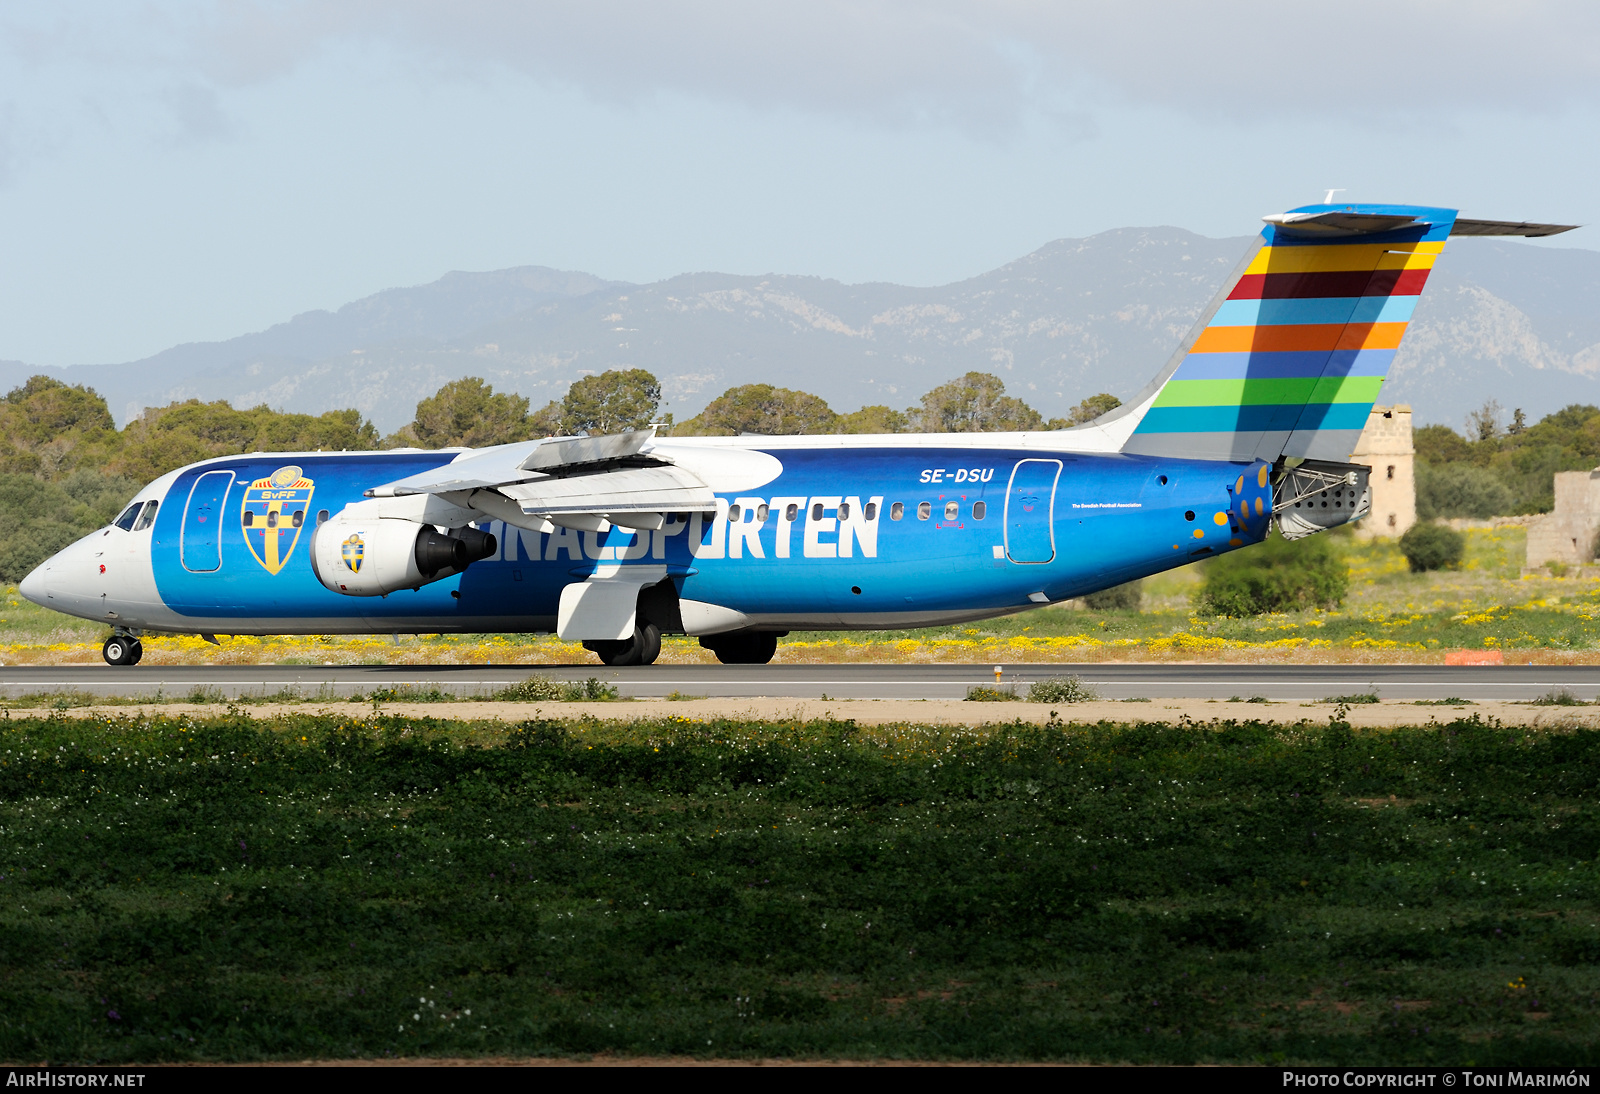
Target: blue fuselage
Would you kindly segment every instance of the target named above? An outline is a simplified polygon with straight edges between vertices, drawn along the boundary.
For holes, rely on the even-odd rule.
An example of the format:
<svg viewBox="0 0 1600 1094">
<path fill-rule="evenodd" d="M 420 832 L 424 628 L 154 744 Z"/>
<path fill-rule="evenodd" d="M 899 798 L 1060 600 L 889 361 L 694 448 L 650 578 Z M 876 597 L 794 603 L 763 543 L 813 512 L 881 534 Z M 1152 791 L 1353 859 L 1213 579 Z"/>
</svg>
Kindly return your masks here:
<svg viewBox="0 0 1600 1094">
<path fill-rule="evenodd" d="M 498 550 L 456 576 L 382 597 L 346 597 L 325 587 L 311 571 L 309 542 L 321 514 L 336 514 L 370 488 L 449 463 L 457 453 L 259 454 L 207 461 L 159 480 L 139 496 L 161 503 L 147 530 L 105 529 L 63 552 L 29 595 L 45 587 L 50 607 L 132 628 L 229 633 L 434 632 L 513 632 L 553 630 L 562 588 L 602 570 L 633 565 L 663 567 L 683 598 L 743 613 L 750 626 L 772 629 L 882 628 L 932 625 L 998 615 L 1091 592 L 1264 539 L 1273 506 L 1266 465 L 979 447 L 797 447 L 791 443 L 768 450 L 782 468 L 771 480 L 748 490 L 718 491 L 716 511 L 674 515 L 657 531 L 529 531 L 486 520 L 477 526 L 496 535 Z M 300 469 L 300 484 L 274 493 L 272 476 L 289 463 Z"/>
</svg>

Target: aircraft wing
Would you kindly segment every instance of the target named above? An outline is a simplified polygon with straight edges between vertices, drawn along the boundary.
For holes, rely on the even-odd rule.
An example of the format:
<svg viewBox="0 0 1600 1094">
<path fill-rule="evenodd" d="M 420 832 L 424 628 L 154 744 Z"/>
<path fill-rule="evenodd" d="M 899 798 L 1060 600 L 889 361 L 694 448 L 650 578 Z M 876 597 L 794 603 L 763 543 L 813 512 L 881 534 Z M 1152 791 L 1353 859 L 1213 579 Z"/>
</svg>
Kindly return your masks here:
<svg viewBox="0 0 1600 1094">
<path fill-rule="evenodd" d="M 663 456 L 645 452 L 655 432 L 651 429 L 611 435 L 519 442 L 464 455 L 451 463 L 368 490 L 366 495 L 376 498 L 431 494 L 457 506 L 520 527 L 547 531 L 552 524 L 597 531 L 606 522 L 628 528 L 660 528 L 667 513 L 715 508 L 715 494 L 700 477 Z"/>
</svg>

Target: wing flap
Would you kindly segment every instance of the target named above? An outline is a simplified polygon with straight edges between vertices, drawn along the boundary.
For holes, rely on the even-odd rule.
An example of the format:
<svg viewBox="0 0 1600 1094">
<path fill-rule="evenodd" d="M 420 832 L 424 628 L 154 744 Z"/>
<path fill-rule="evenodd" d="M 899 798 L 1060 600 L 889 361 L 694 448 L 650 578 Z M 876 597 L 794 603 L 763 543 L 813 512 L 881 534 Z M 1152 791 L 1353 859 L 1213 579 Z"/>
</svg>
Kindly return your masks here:
<svg viewBox="0 0 1600 1094">
<path fill-rule="evenodd" d="M 467 453 L 442 466 L 388 483 L 367 492 L 369 496 L 380 497 L 493 488 L 534 479 L 544 475 L 580 474 L 613 466 L 626 466 L 652 460 L 641 452 L 654 436 L 653 428 L 617 434 L 516 442 Z"/>
<path fill-rule="evenodd" d="M 526 470 L 522 466 L 545 441 L 527 441 L 493 447 L 462 455 L 450 463 L 391 482 L 367 491 L 369 497 L 384 497 L 494 488 L 504 484 L 533 478 L 536 473 Z"/>
<path fill-rule="evenodd" d="M 522 470 L 555 472 L 559 469 L 573 468 L 621 460 L 638 455 L 654 436 L 656 429 L 652 428 L 615 434 L 552 440 L 541 443 L 520 466 Z"/>
<path fill-rule="evenodd" d="M 715 496 L 709 487 L 687 471 L 670 465 L 659 465 L 538 479 L 502 486 L 498 492 L 518 503 L 525 513 L 544 515 L 629 513 L 709 510 L 715 507 Z"/>
</svg>

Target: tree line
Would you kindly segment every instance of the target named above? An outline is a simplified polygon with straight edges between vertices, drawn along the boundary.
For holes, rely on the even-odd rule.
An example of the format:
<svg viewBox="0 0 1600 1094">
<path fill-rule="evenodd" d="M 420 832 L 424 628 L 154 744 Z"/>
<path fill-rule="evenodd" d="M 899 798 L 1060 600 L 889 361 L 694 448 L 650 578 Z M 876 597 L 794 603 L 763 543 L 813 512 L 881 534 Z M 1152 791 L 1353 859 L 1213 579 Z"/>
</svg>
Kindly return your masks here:
<svg viewBox="0 0 1600 1094">
<path fill-rule="evenodd" d="M 1497 401 L 1491 400 L 1468 416 L 1464 433 L 1444 425 L 1423 426 L 1414 433 L 1418 517 L 1425 520 L 1437 517 L 1486 517 L 1547 512 L 1553 507 L 1553 475 L 1562 471 L 1589 470 L 1600 464 L 1600 407 L 1574 403 L 1530 425 L 1519 408 L 1508 415 Z"/>
<path fill-rule="evenodd" d="M 1120 404 L 1104 393 L 1086 398 L 1067 418 L 1047 420 L 1022 400 L 1006 394 L 1001 378 L 976 371 L 934 388 L 906 410 L 874 405 L 840 415 L 818 396 L 764 383 L 729 388 L 697 415 L 679 424 L 661 411 L 660 381 L 644 369 L 624 369 L 588 376 L 573 383 L 563 397 L 533 411 L 526 397 L 500 391 L 475 376 L 451 382 L 417 404 L 414 420 L 386 438 L 354 408 L 311 415 L 191 399 L 147 410 L 119 431 L 104 399 L 91 388 L 36 375 L 0 400 L 0 581 L 15 583 L 49 555 L 111 520 L 140 486 L 173 469 L 201 460 L 255 451 L 364 451 L 402 447 L 480 447 L 544 436 L 611 433 L 657 424 L 665 435 L 685 436 L 987 431 L 1060 428 L 1087 422 Z"/>
</svg>

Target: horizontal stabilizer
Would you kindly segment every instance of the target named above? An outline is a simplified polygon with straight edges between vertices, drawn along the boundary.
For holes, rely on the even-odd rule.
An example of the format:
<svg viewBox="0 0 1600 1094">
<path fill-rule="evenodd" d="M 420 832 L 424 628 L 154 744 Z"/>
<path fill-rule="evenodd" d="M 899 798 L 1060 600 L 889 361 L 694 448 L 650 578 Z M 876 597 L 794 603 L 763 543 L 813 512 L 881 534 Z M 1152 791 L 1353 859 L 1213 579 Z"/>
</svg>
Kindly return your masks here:
<svg viewBox="0 0 1600 1094">
<path fill-rule="evenodd" d="M 1415 215 L 1383 213 L 1368 213 L 1344 210 L 1334 210 L 1319 212 L 1293 212 L 1267 215 L 1261 219 L 1275 226 L 1281 236 L 1293 239 L 1327 239 L 1375 234 L 1416 226 L 1428 226 Z"/>
<path fill-rule="evenodd" d="M 1537 237 L 1550 236 L 1572 230 L 1579 225 L 1544 224 L 1536 223 L 1464 219 L 1457 218 L 1451 232 L 1451 236 L 1504 236 Z"/>
</svg>

